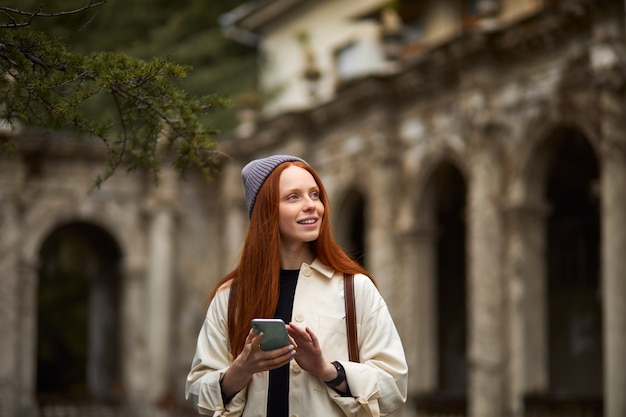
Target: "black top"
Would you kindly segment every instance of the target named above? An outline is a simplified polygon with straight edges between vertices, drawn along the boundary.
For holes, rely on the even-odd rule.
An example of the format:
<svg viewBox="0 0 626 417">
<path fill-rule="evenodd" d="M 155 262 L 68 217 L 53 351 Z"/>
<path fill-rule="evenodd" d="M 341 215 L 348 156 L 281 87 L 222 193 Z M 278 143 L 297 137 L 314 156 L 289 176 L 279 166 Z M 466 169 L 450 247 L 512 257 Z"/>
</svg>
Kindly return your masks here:
<svg viewBox="0 0 626 417">
<path fill-rule="evenodd" d="M 269 372 L 269 384 L 267 410 L 267 417 L 288 417 L 289 409 L 289 402 L 288 398 L 289 392 L 289 363 Z M 291 320 L 295 291 L 299 274 L 299 270 L 280 270 L 280 289 L 278 302 L 274 318 L 279 318 L 288 324 Z"/>
</svg>

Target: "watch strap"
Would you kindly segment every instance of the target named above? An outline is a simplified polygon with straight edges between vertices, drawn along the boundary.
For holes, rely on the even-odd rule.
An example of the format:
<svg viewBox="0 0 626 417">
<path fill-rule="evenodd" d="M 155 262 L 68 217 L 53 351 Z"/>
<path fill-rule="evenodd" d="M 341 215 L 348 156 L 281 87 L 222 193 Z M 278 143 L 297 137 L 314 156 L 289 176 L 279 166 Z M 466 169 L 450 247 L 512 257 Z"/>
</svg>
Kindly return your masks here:
<svg viewBox="0 0 626 417">
<path fill-rule="evenodd" d="M 341 384 L 342 382 L 346 380 L 346 377 L 345 370 L 339 361 L 335 361 L 331 363 L 333 364 L 333 365 L 337 371 L 337 377 L 331 381 L 327 381 L 326 383 L 329 387 L 334 388 Z"/>
</svg>

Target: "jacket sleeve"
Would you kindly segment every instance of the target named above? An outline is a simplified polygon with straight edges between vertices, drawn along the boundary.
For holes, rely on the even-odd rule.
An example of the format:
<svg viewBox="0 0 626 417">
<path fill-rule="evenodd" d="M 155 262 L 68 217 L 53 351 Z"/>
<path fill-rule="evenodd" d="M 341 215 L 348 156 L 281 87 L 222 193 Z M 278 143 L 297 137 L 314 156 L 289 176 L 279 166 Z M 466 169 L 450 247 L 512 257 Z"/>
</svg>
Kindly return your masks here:
<svg viewBox="0 0 626 417">
<path fill-rule="evenodd" d="M 341 397 L 333 394 L 333 398 L 348 416 L 385 416 L 402 406 L 406 402 L 407 390 L 408 367 L 401 340 L 385 302 L 373 283 L 365 275 L 356 275 L 355 280 L 355 294 L 358 323 L 357 327 L 360 363 L 342 361 L 352 397 Z"/>
<path fill-rule="evenodd" d="M 227 405 L 223 403 L 220 383 L 221 379 L 232 362 L 232 357 L 229 349 L 227 329 L 227 316 L 228 290 L 224 289 L 219 291 L 210 304 L 205 319 L 198 336 L 196 351 L 193 358 L 191 368 L 186 380 L 185 393 L 185 398 L 194 405 L 199 414 L 228 417 L 241 415 L 245 405 L 247 388 L 242 389 Z"/>
</svg>

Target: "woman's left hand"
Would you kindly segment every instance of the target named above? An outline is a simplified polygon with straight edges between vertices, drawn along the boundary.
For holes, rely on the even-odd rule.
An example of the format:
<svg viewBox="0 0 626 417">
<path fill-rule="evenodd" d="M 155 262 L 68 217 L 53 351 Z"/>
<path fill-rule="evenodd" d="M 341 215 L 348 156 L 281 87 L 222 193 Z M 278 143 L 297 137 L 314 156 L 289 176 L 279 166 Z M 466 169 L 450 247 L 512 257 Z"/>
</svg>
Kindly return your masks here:
<svg viewBox="0 0 626 417">
<path fill-rule="evenodd" d="M 309 327 L 303 329 L 291 323 L 286 327 L 289 334 L 297 344 L 297 349 L 294 358 L 300 367 L 304 370 L 327 381 L 334 379 L 337 374 L 335 367 L 325 359 L 317 337 Z"/>
</svg>

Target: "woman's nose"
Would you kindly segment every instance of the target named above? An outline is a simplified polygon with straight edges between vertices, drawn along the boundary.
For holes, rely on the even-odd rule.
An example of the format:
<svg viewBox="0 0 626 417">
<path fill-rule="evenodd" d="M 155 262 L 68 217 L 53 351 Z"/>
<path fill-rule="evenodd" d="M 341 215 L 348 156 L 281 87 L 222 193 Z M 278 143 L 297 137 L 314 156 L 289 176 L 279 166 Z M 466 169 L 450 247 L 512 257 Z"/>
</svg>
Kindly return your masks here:
<svg viewBox="0 0 626 417">
<path fill-rule="evenodd" d="M 308 197 L 305 197 L 305 201 L 304 210 L 307 211 L 315 208 L 315 202 L 312 198 Z"/>
</svg>

